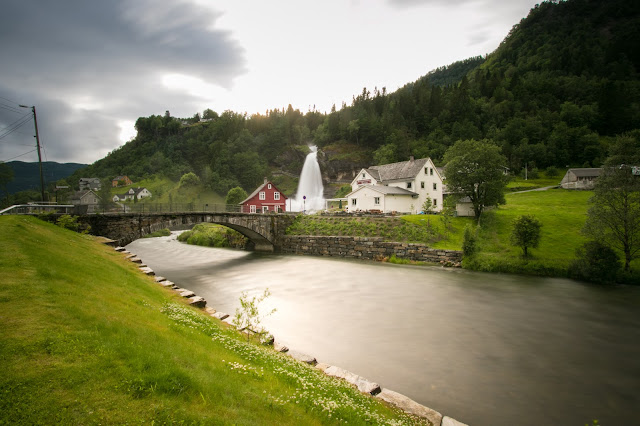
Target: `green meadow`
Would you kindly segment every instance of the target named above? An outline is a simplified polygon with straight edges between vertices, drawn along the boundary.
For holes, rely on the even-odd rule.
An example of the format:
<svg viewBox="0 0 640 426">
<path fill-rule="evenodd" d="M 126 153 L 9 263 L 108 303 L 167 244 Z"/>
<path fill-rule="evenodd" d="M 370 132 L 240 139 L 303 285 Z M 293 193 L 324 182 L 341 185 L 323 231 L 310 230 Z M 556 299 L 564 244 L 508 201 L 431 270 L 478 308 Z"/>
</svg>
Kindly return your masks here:
<svg viewBox="0 0 640 426">
<path fill-rule="evenodd" d="M 395 410 L 339 380 L 327 377 L 315 369 L 265 347 L 249 342 L 235 330 L 184 303 L 181 298 L 138 271 L 137 267 L 111 248 L 99 243 L 94 237 L 78 234 L 31 217 L 1 216 L 0 222 L 0 320 L 3 324 L 0 336 L 0 357 L 3 371 L 0 377 L 0 424 L 229 424 L 248 425 L 271 424 L 416 424 L 417 420 Z"/>
</svg>

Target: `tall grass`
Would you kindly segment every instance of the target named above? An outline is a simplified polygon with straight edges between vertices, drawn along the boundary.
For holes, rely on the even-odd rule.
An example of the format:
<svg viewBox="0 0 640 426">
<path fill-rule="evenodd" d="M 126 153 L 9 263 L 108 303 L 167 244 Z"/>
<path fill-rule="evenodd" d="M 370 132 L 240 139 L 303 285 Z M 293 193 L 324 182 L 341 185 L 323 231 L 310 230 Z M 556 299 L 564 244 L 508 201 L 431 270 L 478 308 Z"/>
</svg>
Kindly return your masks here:
<svg viewBox="0 0 640 426">
<path fill-rule="evenodd" d="M 32 218 L 2 216 L 0 220 L 0 319 L 3 325 L 0 334 L 0 358 L 3 364 L 0 379 L 0 424 L 117 424 L 168 423 L 205 424 L 368 424 L 372 423 L 411 424 L 414 420 L 313 369 L 266 348 L 247 343 L 221 323 L 184 304 L 181 299 L 137 271 L 136 266 L 108 247 L 96 243 L 94 239 Z"/>
</svg>

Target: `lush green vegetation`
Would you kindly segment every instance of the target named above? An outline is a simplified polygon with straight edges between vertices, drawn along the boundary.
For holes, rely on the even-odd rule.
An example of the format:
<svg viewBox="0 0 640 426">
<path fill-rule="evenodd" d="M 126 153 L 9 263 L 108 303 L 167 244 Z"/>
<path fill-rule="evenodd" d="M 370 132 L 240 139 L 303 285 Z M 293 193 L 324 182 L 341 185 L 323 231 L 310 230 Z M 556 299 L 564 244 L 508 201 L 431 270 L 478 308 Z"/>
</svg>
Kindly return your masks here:
<svg viewBox="0 0 640 426">
<path fill-rule="evenodd" d="M 148 234 L 144 235 L 143 238 L 152 238 L 168 236 L 171 234 L 171 231 L 167 228 Z"/>
<path fill-rule="evenodd" d="M 314 215 L 299 215 L 291 226 L 285 232 L 290 235 L 346 236 L 380 237 L 388 241 L 403 242 L 411 242 L 428 244 L 436 242 L 444 237 L 438 233 L 438 227 L 430 226 L 431 221 L 440 222 L 436 216 L 423 216 L 419 219 L 411 220 L 405 220 L 401 218 L 389 218 L 363 217 L 349 218 Z"/>
<path fill-rule="evenodd" d="M 247 241 L 246 237 L 234 230 L 224 226 L 214 224 L 203 223 L 194 226 L 192 230 L 183 232 L 178 236 L 178 240 L 190 244 L 211 247 L 221 247 L 244 248 Z"/>
<path fill-rule="evenodd" d="M 336 424 L 346 422 L 353 424 L 413 423 L 412 419 L 359 392 L 350 386 L 273 350 L 247 342 L 237 332 L 229 330 L 225 325 L 184 304 L 179 297 L 157 285 L 120 254 L 94 241 L 93 237 L 82 235 L 30 217 L 4 216 L 0 218 L 0 247 L 4 255 L 0 257 L 0 315 L 3 325 L 0 335 L 0 358 L 3 362 L 0 378 L 0 424 L 155 424 Z"/>
</svg>

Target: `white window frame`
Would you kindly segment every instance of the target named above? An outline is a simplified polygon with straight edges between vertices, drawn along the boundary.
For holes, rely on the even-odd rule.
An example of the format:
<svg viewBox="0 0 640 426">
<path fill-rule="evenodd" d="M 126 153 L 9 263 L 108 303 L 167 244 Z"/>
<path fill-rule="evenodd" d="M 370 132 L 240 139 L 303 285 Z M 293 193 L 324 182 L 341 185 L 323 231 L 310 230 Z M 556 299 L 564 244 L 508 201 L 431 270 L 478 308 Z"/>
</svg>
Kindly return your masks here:
<svg viewBox="0 0 640 426">
<path fill-rule="evenodd" d="M 406 188 L 408 189 L 412 189 L 412 182 L 406 182 Z"/>
<path fill-rule="evenodd" d="M 437 207 L 437 200 L 435 197 L 433 200 L 433 207 Z"/>
<path fill-rule="evenodd" d="M 433 190 L 436 191 L 437 191 L 437 184 L 435 181 L 433 184 Z"/>
<path fill-rule="evenodd" d="M 268 184 L 268 189 L 272 189 L 272 184 Z"/>
<path fill-rule="evenodd" d="M 262 213 L 267 213 L 269 211 L 269 207 L 267 206 L 262 206 Z"/>
<path fill-rule="evenodd" d="M 374 204 L 376 205 L 380 205 L 380 197 L 374 197 Z"/>
<path fill-rule="evenodd" d="M 425 182 L 421 182 L 421 189 L 424 189 L 425 187 Z"/>
<path fill-rule="evenodd" d="M 356 206 L 357 204 L 357 198 L 352 198 L 351 203 L 352 206 Z"/>
<path fill-rule="evenodd" d="M 266 200 L 266 193 L 264 191 L 260 191 L 262 192 L 259 192 L 259 200 Z"/>
<path fill-rule="evenodd" d="M 250 205 L 250 213 L 256 213 L 256 205 Z"/>
<path fill-rule="evenodd" d="M 280 193 L 278 192 L 274 192 L 274 200 L 280 200 Z"/>
</svg>

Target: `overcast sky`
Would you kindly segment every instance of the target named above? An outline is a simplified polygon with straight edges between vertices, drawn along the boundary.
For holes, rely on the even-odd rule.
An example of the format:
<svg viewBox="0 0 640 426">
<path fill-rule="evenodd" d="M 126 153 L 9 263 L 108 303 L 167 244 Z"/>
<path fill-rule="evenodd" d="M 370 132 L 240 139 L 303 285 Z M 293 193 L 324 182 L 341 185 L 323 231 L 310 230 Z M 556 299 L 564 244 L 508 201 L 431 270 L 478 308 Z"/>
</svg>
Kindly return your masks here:
<svg viewBox="0 0 640 426">
<path fill-rule="evenodd" d="M 43 161 L 93 163 L 134 136 L 133 122 L 139 117 L 170 111 L 173 117 L 190 117 L 208 107 L 220 113 L 227 110 L 251 114 L 290 105 L 305 112 L 314 107 L 323 112 L 350 100 L 364 88 L 385 87 L 389 93 L 440 66 L 494 51 L 513 25 L 526 16 L 537 0 L 282 0 L 266 1 L 230 0 L 117 0 L 101 1 L 79 0 L 10 0 L 3 3 L 0 36 L 0 161 L 37 161 L 31 111 L 17 105 L 36 106 L 40 138 L 44 148 Z"/>
</svg>

